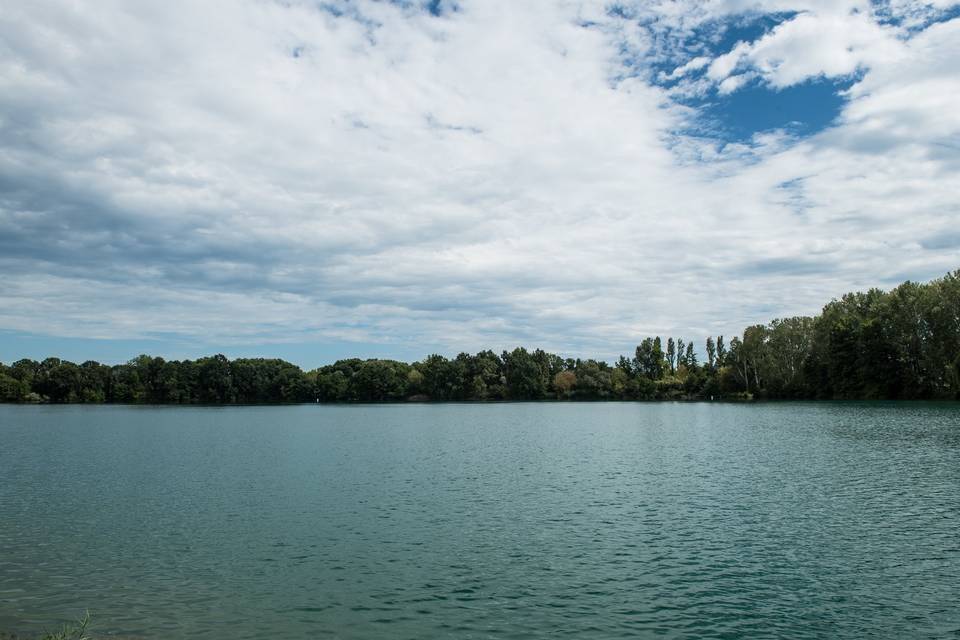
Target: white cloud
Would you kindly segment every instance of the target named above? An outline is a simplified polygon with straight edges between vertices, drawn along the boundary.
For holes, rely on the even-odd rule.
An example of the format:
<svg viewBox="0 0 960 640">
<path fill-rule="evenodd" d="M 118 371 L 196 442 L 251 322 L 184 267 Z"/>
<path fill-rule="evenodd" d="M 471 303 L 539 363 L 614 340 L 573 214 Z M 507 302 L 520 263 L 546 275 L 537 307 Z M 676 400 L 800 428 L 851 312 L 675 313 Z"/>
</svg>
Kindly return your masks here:
<svg viewBox="0 0 960 640">
<path fill-rule="evenodd" d="M 844 128 L 837 134 L 857 145 L 875 145 L 888 149 L 914 146 L 939 156 L 945 155 L 940 149 L 953 147 L 956 152 L 957 136 L 960 132 L 960 114 L 957 97 L 960 93 L 960 77 L 956 72 L 960 54 L 960 19 L 932 26 L 906 43 L 900 56 L 877 68 L 850 90 L 851 103 L 844 113 Z M 948 152 L 954 159 L 954 168 L 959 157 Z"/>
<path fill-rule="evenodd" d="M 664 79 L 669 80 L 673 80 L 681 78 L 689 73 L 703 68 L 710 64 L 711 61 L 709 57 L 705 56 L 697 56 L 675 69 L 670 73 L 665 75 Z"/>
<path fill-rule="evenodd" d="M 442 17 L 388 3 L 359 1 L 339 17 L 305 2 L 64 2 L 40 0 L 7 8 L 0 22 L 0 328 L 60 335 L 121 338 L 171 332 L 207 344 L 287 340 L 291 335 L 379 342 L 456 350 L 524 344 L 610 357 L 652 332 L 704 337 L 784 314 L 811 313 L 830 297 L 850 289 L 953 269 L 957 248 L 922 243 L 956 221 L 957 135 L 957 21 L 931 26 L 911 38 L 836 3 L 763 3 L 764 9 L 804 11 L 762 38 L 714 61 L 695 56 L 673 74 L 677 77 L 702 69 L 725 90 L 755 73 L 777 88 L 812 77 L 865 70 L 837 127 L 799 144 L 772 133 L 742 147 L 674 134 L 690 115 L 660 87 L 620 74 L 621 46 L 654 54 L 652 40 L 638 21 L 610 17 L 600 2 L 462 3 Z M 634 10 L 681 29 L 758 8 L 754 2 L 640 3 Z"/>
<path fill-rule="evenodd" d="M 850 75 L 871 65 L 881 64 L 898 58 L 903 45 L 898 39 L 898 29 L 881 26 L 869 14 L 862 12 L 841 14 L 831 13 L 824 14 L 802 13 L 776 27 L 769 33 L 753 43 L 740 43 L 731 51 L 711 62 L 708 77 L 722 84 L 735 76 L 731 75 L 738 67 L 752 69 L 774 88 L 782 88 L 821 76 L 831 78 Z"/>
</svg>

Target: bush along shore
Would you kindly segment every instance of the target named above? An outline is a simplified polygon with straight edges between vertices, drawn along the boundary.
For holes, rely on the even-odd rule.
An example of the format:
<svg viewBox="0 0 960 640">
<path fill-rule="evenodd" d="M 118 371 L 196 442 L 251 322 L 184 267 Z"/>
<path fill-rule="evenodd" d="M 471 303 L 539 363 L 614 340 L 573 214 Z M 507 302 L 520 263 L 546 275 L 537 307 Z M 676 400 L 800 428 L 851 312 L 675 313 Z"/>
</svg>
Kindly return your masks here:
<svg viewBox="0 0 960 640">
<path fill-rule="evenodd" d="M 87 632 L 91 614 L 87 613 L 75 623 L 66 624 L 56 631 L 46 633 L 39 638 L 39 640 L 94 640 Z M 28 637 L 6 632 L 0 631 L 0 640 L 32 640 L 36 638 L 35 636 Z"/>
<path fill-rule="evenodd" d="M 590 359 L 574 359 L 520 347 L 498 354 L 490 350 L 448 358 L 436 354 L 414 363 L 377 359 L 347 359 L 308 372 L 280 359 L 228 359 L 222 355 L 178 362 L 142 355 L 124 364 L 110 366 L 91 361 L 78 364 L 50 357 L 40 362 L 26 359 L 0 366 L 0 402 L 215 404 L 253 403 L 532 400 L 637 400 L 778 398 L 789 399 L 960 399 L 960 270 L 925 284 L 906 282 L 888 292 L 877 290 L 848 294 L 826 305 L 819 316 L 782 318 L 765 325 L 754 325 L 726 342 L 723 336 L 707 337 L 701 351 L 684 338 L 645 338 L 632 355 L 611 363 Z"/>
</svg>

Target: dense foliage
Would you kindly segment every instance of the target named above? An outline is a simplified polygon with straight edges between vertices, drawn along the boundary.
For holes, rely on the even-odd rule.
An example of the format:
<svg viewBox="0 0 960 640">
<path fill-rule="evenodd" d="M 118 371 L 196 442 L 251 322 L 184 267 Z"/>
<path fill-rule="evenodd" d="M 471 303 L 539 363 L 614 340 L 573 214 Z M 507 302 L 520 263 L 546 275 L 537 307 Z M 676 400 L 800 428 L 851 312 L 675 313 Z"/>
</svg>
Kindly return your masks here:
<svg viewBox="0 0 960 640">
<path fill-rule="evenodd" d="M 41 362 L 20 360 L 7 367 L 0 362 L 0 400 L 11 402 L 230 403 L 337 402 L 422 400 L 659 399 L 768 397 L 781 398 L 858 398 L 879 399 L 960 398 L 960 270 L 927 284 L 905 283 L 887 293 L 879 290 L 849 294 L 829 303 L 818 317 L 792 317 L 750 327 L 725 344 L 723 336 L 706 338 L 701 363 L 693 343 L 678 339 L 646 338 L 629 358 L 621 356 L 614 366 L 602 361 L 565 358 L 541 350 L 483 351 L 474 355 L 463 353 L 452 359 L 437 354 L 412 364 L 389 360 L 343 360 L 310 372 L 278 359 L 238 359 L 231 361 L 221 355 L 194 360 L 174 361 L 143 355 L 125 364 L 110 366 L 91 361 L 79 365 L 52 357 Z"/>
</svg>

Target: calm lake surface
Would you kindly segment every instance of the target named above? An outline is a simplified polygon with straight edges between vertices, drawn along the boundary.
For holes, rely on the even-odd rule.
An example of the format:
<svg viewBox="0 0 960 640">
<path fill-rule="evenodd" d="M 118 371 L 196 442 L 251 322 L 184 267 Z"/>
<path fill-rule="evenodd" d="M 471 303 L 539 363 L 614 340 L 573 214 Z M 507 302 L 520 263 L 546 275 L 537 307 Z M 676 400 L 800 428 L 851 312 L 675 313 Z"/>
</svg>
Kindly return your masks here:
<svg viewBox="0 0 960 640">
<path fill-rule="evenodd" d="M 960 633 L 960 406 L 945 404 L 793 403 L 756 405 L 600 403 L 241 407 L 216 408 L 0 406 L 0 630 L 34 633 L 91 610 L 96 633 L 152 638 L 344 638 L 721 637 L 860 638 L 957 637 Z"/>
</svg>

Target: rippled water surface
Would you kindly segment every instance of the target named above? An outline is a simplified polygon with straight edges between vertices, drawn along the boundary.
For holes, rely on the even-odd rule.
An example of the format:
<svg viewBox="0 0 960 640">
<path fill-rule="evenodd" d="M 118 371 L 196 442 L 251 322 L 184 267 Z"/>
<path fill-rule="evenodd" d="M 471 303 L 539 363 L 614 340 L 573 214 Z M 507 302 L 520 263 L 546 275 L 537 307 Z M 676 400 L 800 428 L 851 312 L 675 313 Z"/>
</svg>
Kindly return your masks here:
<svg viewBox="0 0 960 640">
<path fill-rule="evenodd" d="M 34 632 L 91 610 L 97 632 L 149 638 L 313 638 L 750 637 L 960 637 L 960 406 L 918 404 L 625 404 L 609 403 L 192 408 L 0 406 L 0 630 Z"/>
</svg>

